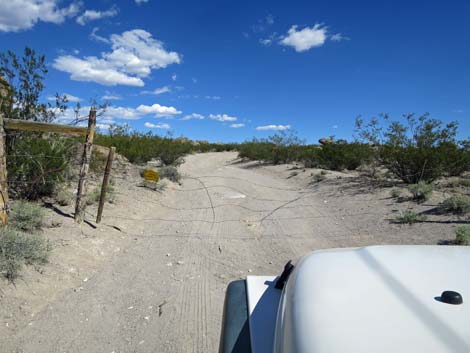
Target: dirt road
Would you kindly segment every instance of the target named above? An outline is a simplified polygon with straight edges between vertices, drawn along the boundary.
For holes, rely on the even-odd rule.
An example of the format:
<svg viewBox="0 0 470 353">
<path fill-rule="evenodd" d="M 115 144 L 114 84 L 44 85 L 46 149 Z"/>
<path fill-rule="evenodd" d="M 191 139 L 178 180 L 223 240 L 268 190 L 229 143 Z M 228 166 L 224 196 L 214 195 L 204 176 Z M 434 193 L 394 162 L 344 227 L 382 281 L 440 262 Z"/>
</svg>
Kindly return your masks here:
<svg viewBox="0 0 470 353">
<path fill-rule="evenodd" d="M 185 177 L 180 187 L 171 187 L 162 194 L 147 191 L 146 198 L 141 197 L 144 191 L 129 192 L 129 213 L 122 215 L 108 213 L 103 225 L 124 224 L 129 240 L 128 247 L 75 290 L 67 292 L 32 318 L 30 323 L 2 341 L 1 352 L 33 352 L 37 353 L 92 352 L 189 352 L 204 353 L 217 352 L 225 287 L 229 281 L 251 274 L 278 274 L 287 260 L 296 259 L 310 250 L 330 247 L 354 245 L 350 231 L 334 218 L 323 205 L 325 201 L 316 194 L 315 189 L 262 170 L 250 164 L 239 164 L 235 162 L 236 153 L 211 153 L 188 157 L 181 170 Z M 135 212 L 134 203 L 142 206 Z"/>
</svg>

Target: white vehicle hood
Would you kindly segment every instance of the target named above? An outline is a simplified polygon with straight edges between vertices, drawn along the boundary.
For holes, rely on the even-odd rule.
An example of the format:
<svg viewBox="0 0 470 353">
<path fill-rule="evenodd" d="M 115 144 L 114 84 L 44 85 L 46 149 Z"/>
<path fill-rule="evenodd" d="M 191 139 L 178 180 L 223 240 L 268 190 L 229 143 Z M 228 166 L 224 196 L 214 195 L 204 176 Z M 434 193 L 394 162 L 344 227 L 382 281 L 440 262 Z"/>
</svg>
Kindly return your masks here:
<svg viewBox="0 0 470 353">
<path fill-rule="evenodd" d="M 313 252 L 300 261 L 289 279 L 279 306 L 274 347 L 274 353 L 448 353 L 470 353 L 470 247 L 424 246 L 378 246 L 364 248 Z M 458 292 L 463 296 L 463 305 L 452 305 L 439 301 L 440 294 L 447 289 Z"/>
</svg>

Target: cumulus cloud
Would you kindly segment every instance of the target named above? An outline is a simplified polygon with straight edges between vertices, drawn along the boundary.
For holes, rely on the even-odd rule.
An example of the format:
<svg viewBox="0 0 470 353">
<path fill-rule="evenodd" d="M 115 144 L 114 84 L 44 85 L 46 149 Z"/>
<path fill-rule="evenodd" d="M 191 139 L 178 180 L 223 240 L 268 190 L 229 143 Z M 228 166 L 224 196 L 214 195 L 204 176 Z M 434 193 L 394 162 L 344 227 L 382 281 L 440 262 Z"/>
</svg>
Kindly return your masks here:
<svg viewBox="0 0 470 353">
<path fill-rule="evenodd" d="M 303 52 L 315 47 L 319 47 L 323 45 L 327 38 L 327 28 L 320 24 L 316 24 L 312 27 L 306 27 L 302 29 L 298 30 L 298 26 L 294 25 L 290 28 L 287 34 L 278 42 L 282 45 L 289 46 L 293 47 L 297 52 Z"/>
<path fill-rule="evenodd" d="M 84 13 L 77 17 L 76 22 L 82 26 L 89 22 L 97 20 L 104 18 L 113 17 L 117 15 L 118 13 L 118 9 L 114 6 L 105 11 L 90 10 L 86 10 Z"/>
<path fill-rule="evenodd" d="M 210 96 L 208 95 L 204 97 L 205 99 L 214 100 L 219 100 L 222 98 L 219 96 Z"/>
<path fill-rule="evenodd" d="M 172 127 L 169 124 L 165 123 L 160 123 L 156 124 L 148 122 L 147 121 L 144 125 L 145 127 L 155 129 L 169 129 Z"/>
<path fill-rule="evenodd" d="M 178 80 L 177 79 L 177 75 L 176 74 L 172 74 L 171 79 L 174 81 Z"/>
<path fill-rule="evenodd" d="M 209 120 L 210 119 L 222 122 L 231 121 L 235 121 L 239 118 L 235 117 L 228 116 L 227 114 L 210 114 L 209 116 Z"/>
<path fill-rule="evenodd" d="M 135 0 L 135 3 L 139 4 L 146 3 L 150 0 Z"/>
<path fill-rule="evenodd" d="M 16 32 L 29 29 L 33 27 L 39 21 L 57 24 L 63 23 L 67 18 L 74 17 L 80 10 L 80 2 L 74 2 L 65 7 L 58 7 L 59 0 L 2 0 L 0 3 L 0 31 L 7 32 Z"/>
<path fill-rule="evenodd" d="M 245 124 L 243 123 L 234 123 L 236 124 L 232 124 L 228 127 L 233 128 L 241 128 L 245 126 Z"/>
<path fill-rule="evenodd" d="M 194 120 L 192 119 L 198 120 L 202 120 L 206 118 L 203 115 L 195 113 L 193 113 L 185 116 L 180 119 L 181 120 Z"/>
<path fill-rule="evenodd" d="M 163 86 L 165 87 L 156 88 L 156 89 L 151 91 L 147 90 L 140 92 L 140 94 L 147 94 L 158 95 L 171 92 L 171 90 L 169 86 Z"/>
<path fill-rule="evenodd" d="M 60 95 L 61 97 L 65 96 L 69 102 L 79 102 L 83 100 L 80 98 L 67 93 L 64 93 Z M 54 96 L 50 96 L 46 98 L 51 101 L 55 101 L 56 99 L 56 97 Z"/>
<path fill-rule="evenodd" d="M 260 126 L 256 127 L 256 130 L 263 131 L 269 130 L 276 131 L 280 131 L 287 130 L 291 128 L 291 125 L 267 125 L 265 126 Z"/>
<path fill-rule="evenodd" d="M 146 105 L 142 105 L 138 106 L 136 110 L 140 113 L 143 114 L 155 114 L 156 117 L 173 117 L 173 116 L 181 114 L 182 112 L 177 110 L 175 107 L 169 106 L 171 107 L 163 106 L 162 106 L 158 104 L 154 104 L 150 106 Z"/>
<path fill-rule="evenodd" d="M 153 38 L 149 32 L 139 29 L 129 30 L 120 34 L 111 34 L 110 41 L 112 51 L 102 53 L 101 57 L 91 56 L 81 58 L 70 55 L 63 55 L 56 58 L 53 64 L 55 69 L 69 73 L 71 80 L 91 82 L 95 82 L 104 85 L 113 86 L 118 85 L 137 86 L 141 87 L 145 85 L 142 79 L 148 77 L 153 69 L 161 69 L 173 64 L 182 62 L 180 56 L 177 52 L 169 52 L 165 50 L 163 43 Z"/>
</svg>

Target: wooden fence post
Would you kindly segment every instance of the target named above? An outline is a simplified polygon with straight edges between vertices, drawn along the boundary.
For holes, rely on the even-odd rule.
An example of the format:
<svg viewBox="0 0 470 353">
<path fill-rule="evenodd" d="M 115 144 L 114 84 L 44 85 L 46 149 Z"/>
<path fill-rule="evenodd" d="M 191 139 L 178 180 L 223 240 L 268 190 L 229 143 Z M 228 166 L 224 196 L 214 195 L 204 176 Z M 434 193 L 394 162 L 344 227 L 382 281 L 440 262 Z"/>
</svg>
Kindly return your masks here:
<svg viewBox="0 0 470 353">
<path fill-rule="evenodd" d="M 81 223 L 84 219 L 85 203 L 82 198 L 86 190 L 86 180 L 87 176 L 92 153 L 93 142 L 95 129 L 96 125 L 96 109 L 92 107 L 89 114 L 88 127 L 88 131 L 86 136 L 84 145 L 83 150 L 78 183 L 76 199 L 75 212 L 74 218 L 77 223 Z"/>
<path fill-rule="evenodd" d="M 9 203 L 8 189 L 7 176 L 6 153 L 6 147 L 5 143 L 6 137 L 4 127 L 2 108 L 8 104 L 7 99 L 8 101 L 9 92 L 7 84 L 1 76 L 0 79 L 0 225 L 6 225 L 8 221 Z"/>
<path fill-rule="evenodd" d="M 115 147 L 111 147 L 108 156 L 102 183 L 101 192 L 98 209 L 96 221 L 96 223 L 100 223 L 101 222 L 102 214 L 106 198 L 107 189 L 109 181 L 112 168 L 112 164 L 114 157 Z"/>
</svg>

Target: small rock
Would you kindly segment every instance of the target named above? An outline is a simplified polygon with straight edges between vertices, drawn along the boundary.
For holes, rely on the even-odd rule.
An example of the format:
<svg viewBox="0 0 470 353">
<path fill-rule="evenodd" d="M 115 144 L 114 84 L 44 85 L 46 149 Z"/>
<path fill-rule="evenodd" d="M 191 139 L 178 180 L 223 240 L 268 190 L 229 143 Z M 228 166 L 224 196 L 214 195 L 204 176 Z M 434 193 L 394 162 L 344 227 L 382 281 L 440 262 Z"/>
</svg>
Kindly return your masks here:
<svg viewBox="0 0 470 353">
<path fill-rule="evenodd" d="M 183 265 L 184 263 L 184 261 L 177 261 L 178 266 L 179 265 Z"/>
<path fill-rule="evenodd" d="M 250 269 L 248 269 L 248 272 L 251 273 L 253 271 Z"/>
<path fill-rule="evenodd" d="M 88 277 L 87 277 L 83 279 L 83 282 L 87 282 L 88 281 Z"/>
<path fill-rule="evenodd" d="M 170 262 L 166 264 L 169 268 L 170 267 L 173 266 L 172 262 Z"/>
</svg>

